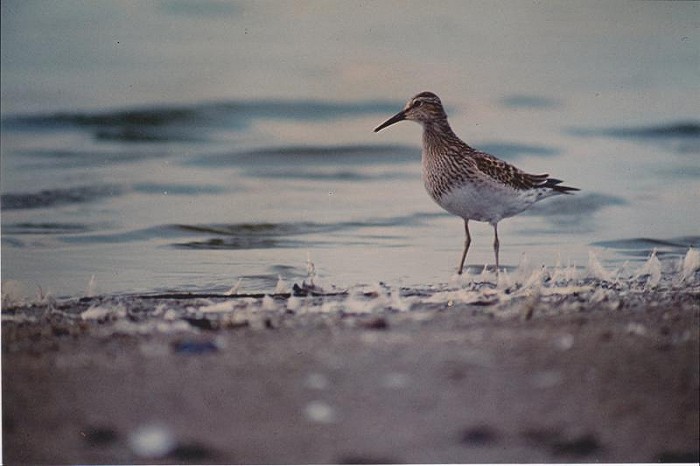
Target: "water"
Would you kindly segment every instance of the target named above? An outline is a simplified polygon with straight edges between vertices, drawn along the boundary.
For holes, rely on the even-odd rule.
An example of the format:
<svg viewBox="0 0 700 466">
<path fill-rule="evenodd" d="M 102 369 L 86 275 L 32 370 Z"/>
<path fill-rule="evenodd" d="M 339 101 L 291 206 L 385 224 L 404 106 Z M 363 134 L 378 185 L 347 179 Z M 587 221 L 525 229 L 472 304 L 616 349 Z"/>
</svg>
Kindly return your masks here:
<svg viewBox="0 0 700 466">
<path fill-rule="evenodd" d="M 90 292 L 226 291 L 240 280 L 243 291 L 272 291 L 280 277 L 291 283 L 305 278 L 310 257 L 320 278 L 340 286 L 385 282 L 393 285 L 418 286 L 449 281 L 457 265 L 463 241 L 461 221 L 441 211 L 425 193 L 420 180 L 420 128 L 405 122 L 374 135 L 371 129 L 399 110 L 410 96 L 425 89 L 438 93 L 446 104 L 454 131 L 476 148 L 489 151 L 532 173 L 548 173 L 582 192 L 550 199 L 499 225 L 502 264 L 514 268 L 525 253 L 531 263 L 587 265 L 591 249 L 607 268 L 630 262 L 645 263 L 655 248 L 659 258 L 681 259 L 690 246 L 700 247 L 700 129 L 698 89 L 700 4 L 694 3 L 636 3 L 424 2 L 339 3 L 117 2 L 2 2 L 2 281 L 60 296 Z M 476 270 L 493 261 L 491 227 L 474 223 L 468 263 Z"/>
</svg>

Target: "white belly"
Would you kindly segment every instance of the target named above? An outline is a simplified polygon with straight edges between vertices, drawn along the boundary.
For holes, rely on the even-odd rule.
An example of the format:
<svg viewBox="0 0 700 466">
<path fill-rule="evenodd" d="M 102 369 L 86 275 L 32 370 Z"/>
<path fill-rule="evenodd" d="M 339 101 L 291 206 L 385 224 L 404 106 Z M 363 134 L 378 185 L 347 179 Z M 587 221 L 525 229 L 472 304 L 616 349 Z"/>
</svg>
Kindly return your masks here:
<svg viewBox="0 0 700 466">
<path fill-rule="evenodd" d="M 496 186 L 492 183 L 468 183 L 452 190 L 435 200 L 446 211 L 463 218 L 495 224 L 504 218 L 515 215 L 526 209 L 537 200 L 535 193 L 531 195 L 527 192 L 520 191 L 506 187 Z"/>
</svg>

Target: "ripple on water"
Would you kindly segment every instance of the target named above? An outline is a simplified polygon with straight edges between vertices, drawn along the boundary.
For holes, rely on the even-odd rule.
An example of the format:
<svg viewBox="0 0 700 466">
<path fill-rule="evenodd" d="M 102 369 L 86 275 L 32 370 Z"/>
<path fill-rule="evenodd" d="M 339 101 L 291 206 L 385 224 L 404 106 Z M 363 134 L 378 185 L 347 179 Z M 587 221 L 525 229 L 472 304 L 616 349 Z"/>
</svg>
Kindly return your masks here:
<svg viewBox="0 0 700 466">
<path fill-rule="evenodd" d="M 652 251 L 656 250 L 658 255 L 685 255 L 690 247 L 696 249 L 700 248 L 700 236 L 686 236 L 668 239 L 641 238 L 630 238 L 595 242 L 590 245 L 594 246 L 615 249 L 622 254 L 631 256 L 644 257 L 648 256 Z"/>
<path fill-rule="evenodd" d="M 21 223 L 4 224 L 2 228 L 3 234 L 19 235 L 34 234 L 60 234 L 83 233 L 93 230 L 95 228 L 86 224 L 78 223 L 64 223 L 42 222 L 19 222 Z"/>
<path fill-rule="evenodd" d="M 224 128 L 236 131 L 247 130 L 256 119 L 283 119 L 303 121 L 322 121 L 348 117 L 389 113 L 395 109 L 396 103 L 388 101 L 341 102 L 305 100 L 251 100 L 247 101 L 227 101 L 180 105 L 141 107 L 94 112 L 68 112 L 7 117 L 2 120 L 4 129 L 13 129 L 37 131 L 76 128 L 90 133 L 95 139 L 128 143 L 190 142 L 211 140 L 214 130 Z"/>
<path fill-rule="evenodd" d="M 620 197 L 601 193 L 583 193 L 570 196 L 563 195 L 552 198 L 534 205 L 523 213 L 527 215 L 538 216 L 588 216 L 607 207 L 621 205 L 625 205 L 626 201 Z"/>
<path fill-rule="evenodd" d="M 537 95 L 514 94 L 503 97 L 500 101 L 501 105 L 507 108 L 518 109 L 552 109 L 562 106 L 562 102 L 556 99 L 549 97 Z"/>
<path fill-rule="evenodd" d="M 125 151 L 94 147 L 89 150 L 77 149 L 24 149 L 16 151 L 10 154 L 17 154 L 21 160 L 20 169 L 59 169 L 74 170 L 80 168 L 109 166 L 119 164 L 136 163 L 147 159 L 167 157 L 171 155 L 168 151 L 156 150 L 149 150 L 143 146 L 136 150 Z"/>
<path fill-rule="evenodd" d="M 123 194 L 123 188 L 119 186 L 110 184 L 104 185 L 79 186 L 64 188 L 48 189 L 35 192 L 21 193 L 10 193 L 2 194 L 2 210 L 29 209 L 42 208 L 81 203 L 91 202 L 105 198 L 114 197 Z"/>
<path fill-rule="evenodd" d="M 554 156 L 559 154 L 560 150 L 553 147 L 515 143 L 495 142 L 486 142 L 488 143 L 475 144 L 475 147 L 482 151 L 486 152 L 507 160 L 530 155 L 548 157 Z"/>
<path fill-rule="evenodd" d="M 575 128 L 567 131 L 571 134 L 582 137 L 599 136 L 630 140 L 645 144 L 652 142 L 668 147 L 676 153 L 685 154 L 696 154 L 700 152 L 700 121 L 689 120 L 645 126 L 633 126 L 601 128 Z"/>
<path fill-rule="evenodd" d="M 663 123 L 655 125 L 645 126 L 636 126 L 614 127 L 593 129 L 577 128 L 569 130 L 572 134 L 580 136 L 604 136 L 620 138 L 700 138 L 700 122 L 694 121 L 680 121 L 669 123 Z"/>
<path fill-rule="evenodd" d="M 595 214 L 605 208 L 627 204 L 624 199 L 611 195 L 599 193 L 576 193 L 578 194 L 557 196 L 534 205 L 523 213 L 525 215 L 542 217 L 554 227 L 556 231 L 582 232 L 592 232 L 595 228 Z M 522 230 L 532 234 L 546 233 L 552 230 L 532 229 Z"/>
<path fill-rule="evenodd" d="M 214 185 L 181 184 L 173 183 L 136 183 L 131 186 L 122 186 L 113 184 L 78 186 L 43 190 L 39 191 L 22 193 L 6 193 L 1 195 L 1 206 L 3 210 L 13 210 L 47 208 L 76 204 L 87 203 L 120 196 L 129 192 L 136 192 L 144 194 L 161 194 L 166 193 L 176 195 L 182 195 L 219 194 L 228 190 Z"/>
<path fill-rule="evenodd" d="M 209 168 L 234 167 L 242 167 L 248 169 L 262 168 L 269 170 L 276 167 L 309 169 L 318 166 L 348 166 L 402 163 L 420 159 L 420 150 L 412 146 L 394 145 L 371 145 L 355 144 L 353 145 L 326 145 L 292 146 L 265 148 L 243 151 L 235 153 L 209 154 L 191 157 L 181 163 L 185 165 Z"/>
<path fill-rule="evenodd" d="M 317 237 L 311 238 L 304 238 L 321 233 L 329 233 L 341 231 L 358 233 L 365 229 L 370 229 L 378 227 L 388 227 L 414 225 L 427 221 L 431 217 L 440 216 L 444 214 L 424 213 L 417 213 L 411 215 L 391 217 L 372 218 L 362 221 L 353 221 L 329 223 L 303 222 L 218 224 L 174 225 L 163 227 L 177 234 L 178 231 L 187 235 L 206 236 L 207 238 L 184 242 L 173 243 L 173 247 L 200 249 L 258 249 L 300 247 L 311 243 L 317 246 L 323 243 Z M 334 245 L 339 241 L 338 237 L 333 237 Z"/>
</svg>

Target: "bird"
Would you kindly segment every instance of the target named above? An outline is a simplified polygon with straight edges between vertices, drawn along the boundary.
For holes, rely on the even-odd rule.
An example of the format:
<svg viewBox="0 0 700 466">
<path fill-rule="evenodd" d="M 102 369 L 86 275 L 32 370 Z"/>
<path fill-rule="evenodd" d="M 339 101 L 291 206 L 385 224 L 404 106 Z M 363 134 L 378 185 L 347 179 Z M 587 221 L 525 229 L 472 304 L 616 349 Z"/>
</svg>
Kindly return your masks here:
<svg viewBox="0 0 700 466">
<path fill-rule="evenodd" d="M 521 213 L 537 202 L 555 195 L 572 194 L 580 189 L 561 185 L 562 180 L 550 178 L 548 174 L 530 174 L 494 156 L 471 147 L 455 135 L 448 122 L 447 116 L 439 96 L 426 90 L 410 98 L 402 110 L 375 128 L 375 133 L 403 120 L 415 121 L 423 126 L 422 156 L 422 175 L 424 186 L 433 200 L 446 211 L 464 219 L 465 243 L 457 271 L 461 276 L 471 241 L 469 220 L 489 223 L 494 229 L 494 248 L 496 273 L 499 271 L 499 251 L 498 224 L 501 220 Z"/>
</svg>

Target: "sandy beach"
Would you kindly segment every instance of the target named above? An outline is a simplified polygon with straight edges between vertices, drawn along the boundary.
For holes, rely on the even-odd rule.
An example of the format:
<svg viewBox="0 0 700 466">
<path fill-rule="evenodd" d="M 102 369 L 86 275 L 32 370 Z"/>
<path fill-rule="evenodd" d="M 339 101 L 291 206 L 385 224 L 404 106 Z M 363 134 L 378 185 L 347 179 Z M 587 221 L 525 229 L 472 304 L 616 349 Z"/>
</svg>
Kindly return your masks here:
<svg viewBox="0 0 700 466">
<path fill-rule="evenodd" d="M 177 294 L 93 297 L 2 309 L 4 461 L 8 464 L 117 463 L 314 463 L 627 462 L 698 461 L 699 308 L 697 286 L 622 289 L 610 283 L 597 282 L 561 293 L 556 285 L 542 287 L 538 293 L 503 292 L 482 284 L 453 290 L 391 289 L 382 285 L 320 297 L 299 286 L 287 294 L 226 296 Z"/>
</svg>

